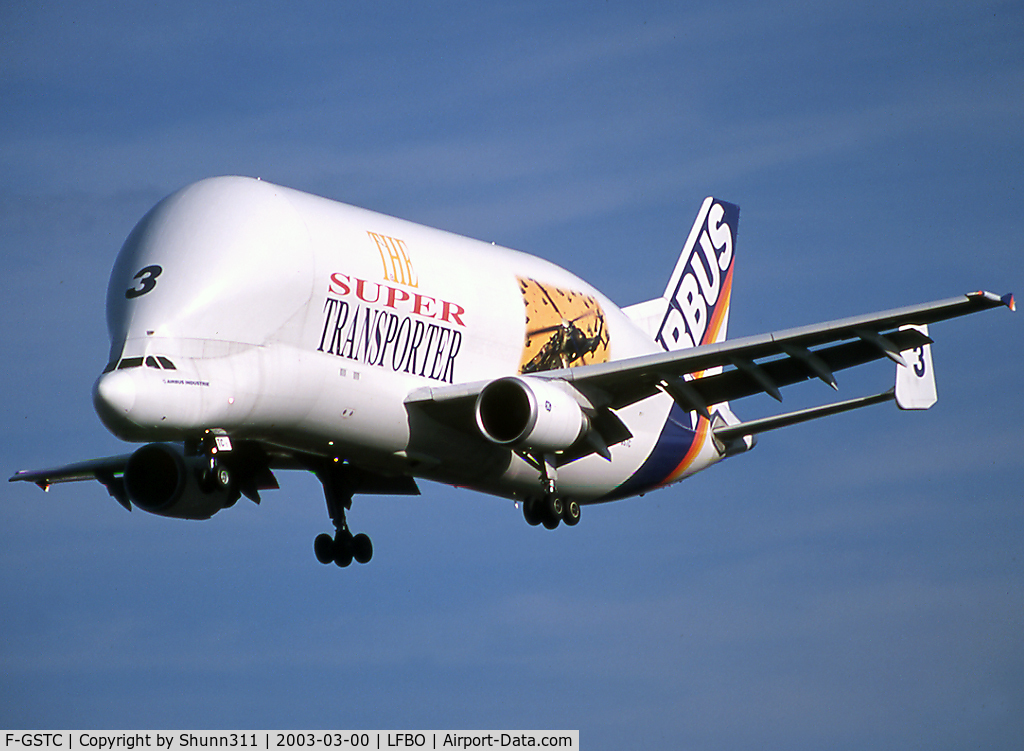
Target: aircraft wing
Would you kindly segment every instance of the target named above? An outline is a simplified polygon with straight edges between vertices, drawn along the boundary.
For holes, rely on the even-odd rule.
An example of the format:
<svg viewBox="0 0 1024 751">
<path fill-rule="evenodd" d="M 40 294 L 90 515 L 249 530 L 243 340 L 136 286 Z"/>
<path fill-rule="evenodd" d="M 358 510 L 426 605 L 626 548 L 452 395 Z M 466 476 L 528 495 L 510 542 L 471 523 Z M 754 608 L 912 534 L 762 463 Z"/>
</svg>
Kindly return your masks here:
<svg viewBox="0 0 1024 751">
<path fill-rule="evenodd" d="M 238 491 L 258 503 L 260 490 L 275 489 L 279 486 L 271 470 L 308 470 L 317 473 L 333 466 L 319 457 L 266 446 L 254 441 L 242 441 L 237 443 L 223 463 L 233 470 L 238 470 L 237 476 L 248 479 L 238 486 Z M 125 508 L 131 512 L 132 506 L 125 489 L 123 477 L 132 454 L 124 454 L 40 470 L 23 470 L 8 478 L 10 482 L 24 481 L 34 483 L 45 491 L 53 484 L 78 481 L 97 480 L 106 487 L 108 492 Z M 411 478 L 402 476 L 387 476 L 357 467 L 346 465 L 348 482 L 355 492 L 363 494 L 418 495 L 419 489 Z"/>
<path fill-rule="evenodd" d="M 602 363 L 531 373 L 531 377 L 563 380 L 571 384 L 599 410 L 621 408 L 663 391 L 671 395 L 684 409 L 707 415 L 709 406 L 764 391 L 781 401 L 780 387 L 817 377 L 836 389 L 834 371 L 886 357 L 905 365 L 900 352 L 930 343 L 931 339 L 916 330 L 902 327 L 932 323 L 1004 305 L 1014 308 L 1013 295 L 1000 296 L 987 292 L 978 292 L 938 301 L 691 348 Z M 443 387 L 417 389 L 405 400 L 408 405 L 422 409 L 434 419 L 468 430 L 473 430 L 473 402 L 488 381 Z M 719 368 L 724 370 L 706 376 L 707 371 Z"/>
<path fill-rule="evenodd" d="M 47 489 L 50 485 L 58 483 L 97 479 L 104 476 L 122 473 L 131 454 L 123 455 L 91 460 L 60 467 L 40 470 L 20 471 L 10 478 L 10 482 L 19 481 L 33 482 L 43 489 Z"/>
<path fill-rule="evenodd" d="M 33 482 L 45 491 L 53 484 L 96 479 L 105 486 L 110 494 L 125 508 L 131 512 L 131 504 L 124 491 L 123 481 L 118 475 L 122 476 L 131 454 L 115 456 L 91 460 L 55 468 L 18 472 L 8 480 Z"/>
</svg>

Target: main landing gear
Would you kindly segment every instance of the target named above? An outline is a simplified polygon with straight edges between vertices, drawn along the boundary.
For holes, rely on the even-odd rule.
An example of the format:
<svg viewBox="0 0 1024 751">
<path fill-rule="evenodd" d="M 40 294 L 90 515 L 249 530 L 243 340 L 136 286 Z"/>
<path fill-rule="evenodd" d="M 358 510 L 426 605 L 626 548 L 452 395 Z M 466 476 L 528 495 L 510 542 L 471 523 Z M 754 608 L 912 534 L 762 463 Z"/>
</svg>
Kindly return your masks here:
<svg viewBox="0 0 1024 751">
<path fill-rule="evenodd" d="M 345 526 L 338 529 L 334 537 L 326 533 L 318 535 L 314 542 L 314 551 L 319 563 L 326 564 L 333 562 L 340 567 L 348 567 L 354 560 L 359 563 L 367 563 L 372 557 L 372 543 L 369 537 L 362 533 L 354 535 Z"/>
<path fill-rule="evenodd" d="M 335 563 L 338 567 L 347 567 L 354 561 L 364 564 L 371 560 L 373 552 L 372 542 L 366 534 L 353 534 L 348 527 L 346 519 L 346 510 L 351 508 L 353 494 L 357 486 L 356 478 L 344 467 L 332 467 L 332 468 L 315 472 L 323 485 L 329 515 L 335 527 L 335 536 L 325 533 L 317 536 L 314 542 L 314 550 L 317 560 L 323 564 Z"/>
<path fill-rule="evenodd" d="M 528 524 L 534 526 L 542 524 L 546 529 L 553 530 L 562 522 L 569 526 L 574 526 L 580 522 L 581 510 L 577 501 L 570 499 L 566 500 L 553 495 L 547 495 L 540 497 L 529 498 L 525 500 L 523 507 L 524 516 Z"/>
<path fill-rule="evenodd" d="M 526 521 L 532 526 L 543 524 L 548 530 L 554 530 L 562 521 L 568 526 L 575 526 L 579 522 L 581 513 L 579 504 L 576 500 L 560 498 L 557 491 L 557 457 L 553 454 L 534 454 L 526 453 L 521 455 L 526 461 L 539 470 L 542 493 L 539 497 L 529 497 L 524 501 L 523 510 Z"/>
</svg>

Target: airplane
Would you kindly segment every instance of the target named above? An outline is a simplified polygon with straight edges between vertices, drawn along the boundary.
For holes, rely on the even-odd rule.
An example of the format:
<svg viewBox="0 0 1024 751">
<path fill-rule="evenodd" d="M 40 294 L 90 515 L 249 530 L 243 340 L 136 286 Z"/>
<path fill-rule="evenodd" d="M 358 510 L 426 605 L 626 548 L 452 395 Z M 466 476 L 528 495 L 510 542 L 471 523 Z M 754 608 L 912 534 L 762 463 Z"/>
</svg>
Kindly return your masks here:
<svg viewBox="0 0 1024 751">
<path fill-rule="evenodd" d="M 541 258 L 255 179 L 225 175 L 196 182 L 163 199 L 132 229 L 113 266 L 105 303 L 111 346 L 107 365 L 93 387 L 94 407 L 105 426 L 119 439 L 146 444 L 131 453 L 13 475 L 44 488 L 67 481 L 97 479 L 122 506 L 180 519 L 206 519 L 244 496 L 259 504 L 261 491 L 278 488 L 275 470 L 310 470 L 321 482 L 334 533 L 315 537 L 315 558 L 342 567 L 371 560 L 374 546 L 366 533 L 353 534 L 346 519 L 354 494 L 418 495 L 421 478 L 515 500 L 530 525 L 577 525 L 582 507 L 639 495 L 666 486 L 752 448 L 762 432 L 887 401 L 906 409 L 927 409 L 937 401 L 928 325 L 1003 305 L 1015 310 L 1014 297 L 981 291 L 943 300 L 732 340 L 726 339 L 740 208 L 712 197 L 704 200 L 661 297 L 621 308 L 579 277 Z M 732 401 L 764 392 L 781 402 L 781 387 L 815 378 L 838 390 L 835 371 L 883 358 L 896 362 L 895 386 L 885 392 L 744 422 L 730 410 Z"/>
</svg>

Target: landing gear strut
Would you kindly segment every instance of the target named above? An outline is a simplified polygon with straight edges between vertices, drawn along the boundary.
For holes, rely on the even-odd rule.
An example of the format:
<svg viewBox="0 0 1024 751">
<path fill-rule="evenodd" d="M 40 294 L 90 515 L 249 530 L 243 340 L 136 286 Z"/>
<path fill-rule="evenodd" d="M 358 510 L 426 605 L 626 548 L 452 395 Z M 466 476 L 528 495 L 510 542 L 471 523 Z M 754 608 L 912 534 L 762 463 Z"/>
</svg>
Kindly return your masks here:
<svg viewBox="0 0 1024 751">
<path fill-rule="evenodd" d="M 221 431 L 206 430 L 202 438 L 185 444 L 186 454 L 203 457 L 205 465 L 198 473 L 198 479 L 203 490 L 209 493 L 217 491 L 234 491 L 231 495 L 231 501 L 226 505 L 233 506 L 240 496 L 240 490 L 237 486 L 235 475 L 228 466 L 231 462 L 225 461 L 223 457 L 232 455 L 232 443 L 229 437 Z"/>
<path fill-rule="evenodd" d="M 357 480 L 346 467 L 340 466 L 315 472 L 323 487 L 329 515 L 335 527 L 335 536 L 325 533 L 317 536 L 314 542 L 314 552 L 318 561 L 323 564 L 335 563 L 338 567 L 347 567 L 354 561 L 364 564 L 371 560 L 373 552 L 372 542 L 366 534 L 353 534 L 349 529 L 346 518 L 346 510 L 351 508 L 353 494 L 357 486 Z"/>
</svg>

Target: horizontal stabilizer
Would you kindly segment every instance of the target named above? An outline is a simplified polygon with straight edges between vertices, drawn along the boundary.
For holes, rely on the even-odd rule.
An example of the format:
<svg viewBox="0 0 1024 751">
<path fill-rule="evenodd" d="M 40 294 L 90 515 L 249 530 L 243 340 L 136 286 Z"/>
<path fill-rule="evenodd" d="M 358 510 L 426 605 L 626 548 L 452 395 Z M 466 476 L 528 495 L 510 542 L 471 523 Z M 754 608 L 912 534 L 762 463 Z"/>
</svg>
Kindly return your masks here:
<svg viewBox="0 0 1024 751">
<path fill-rule="evenodd" d="M 876 395 L 852 399 L 766 418 L 715 428 L 713 432 L 715 439 L 723 444 L 728 444 L 735 439 L 768 431 L 884 402 L 893 400 L 895 397 L 893 389 Z"/>
</svg>

